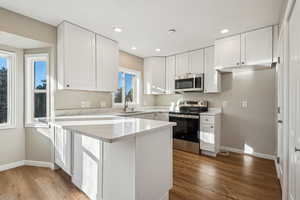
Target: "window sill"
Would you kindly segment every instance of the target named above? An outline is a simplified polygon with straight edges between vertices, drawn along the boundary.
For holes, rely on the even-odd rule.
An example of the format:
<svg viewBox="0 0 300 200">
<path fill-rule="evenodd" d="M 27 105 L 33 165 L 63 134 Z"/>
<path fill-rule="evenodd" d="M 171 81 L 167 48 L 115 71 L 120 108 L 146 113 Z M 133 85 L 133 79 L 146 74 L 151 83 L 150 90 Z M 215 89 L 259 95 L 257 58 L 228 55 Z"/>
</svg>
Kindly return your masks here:
<svg viewBox="0 0 300 200">
<path fill-rule="evenodd" d="M 25 124 L 25 128 L 49 128 L 51 127 L 47 124 L 41 123 L 28 123 L 30 124 Z"/>
<path fill-rule="evenodd" d="M 6 125 L 0 125 L 0 130 L 11 129 L 15 129 L 16 127 L 16 125 L 4 124 Z"/>
</svg>

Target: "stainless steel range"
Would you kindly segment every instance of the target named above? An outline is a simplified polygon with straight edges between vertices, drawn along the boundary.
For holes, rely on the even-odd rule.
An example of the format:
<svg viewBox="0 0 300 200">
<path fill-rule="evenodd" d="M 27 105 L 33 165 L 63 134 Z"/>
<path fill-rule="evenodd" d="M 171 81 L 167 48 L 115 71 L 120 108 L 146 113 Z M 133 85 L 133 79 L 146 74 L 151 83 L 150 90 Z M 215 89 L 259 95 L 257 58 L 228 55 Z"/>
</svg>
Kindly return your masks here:
<svg viewBox="0 0 300 200">
<path fill-rule="evenodd" d="M 174 112 L 169 112 L 169 121 L 177 123 L 177 126 L 173 127 L 173 145 L 174 149 L 177 149 L 190 152 L 199 154 L 200 150 L 200 112 L 208 112 L 208 101 L 190 101 L 186 100 L 180 102 L 178 111 Z"/>
</svg>

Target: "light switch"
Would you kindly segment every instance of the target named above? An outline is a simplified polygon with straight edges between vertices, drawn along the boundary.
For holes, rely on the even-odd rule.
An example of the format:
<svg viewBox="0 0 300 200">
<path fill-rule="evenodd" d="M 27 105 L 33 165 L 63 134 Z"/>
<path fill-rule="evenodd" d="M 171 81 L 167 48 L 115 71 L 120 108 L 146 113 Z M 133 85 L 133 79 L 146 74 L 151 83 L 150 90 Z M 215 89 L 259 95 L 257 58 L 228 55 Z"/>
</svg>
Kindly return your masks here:
<svg viewBox="0 0 300 200">
<path fill-rule="evenodd" d="M 248 108 L 248 101 L 242 101 L 241 103 L 241 107 L 244 108 Z"/>
</svg>

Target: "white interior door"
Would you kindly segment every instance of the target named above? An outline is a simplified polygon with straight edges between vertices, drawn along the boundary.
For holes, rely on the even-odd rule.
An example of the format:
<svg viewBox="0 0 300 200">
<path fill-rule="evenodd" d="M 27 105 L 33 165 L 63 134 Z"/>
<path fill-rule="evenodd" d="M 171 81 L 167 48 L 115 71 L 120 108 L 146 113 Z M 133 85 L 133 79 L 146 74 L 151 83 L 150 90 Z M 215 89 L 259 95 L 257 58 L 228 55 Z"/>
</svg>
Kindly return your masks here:
<svg viewBox="0 0 300 200">
<path fill-rule="evenodd" d="M 300 5 L 299 1 L 296 1 L 294 7 L 289 23 L 289 48 L 290 46 L 289 55 L 290 53 L 289 60 L 290 60 L 289 65 L 289 119 L 290 149 L 290 159 L 289 194 L 289 199 L 296 200 L 300 200 L 300 144 L 300 37 L 299 39 L 300 31 L 300 21 L 299 23 L 300 15 Z"/>
</svg>

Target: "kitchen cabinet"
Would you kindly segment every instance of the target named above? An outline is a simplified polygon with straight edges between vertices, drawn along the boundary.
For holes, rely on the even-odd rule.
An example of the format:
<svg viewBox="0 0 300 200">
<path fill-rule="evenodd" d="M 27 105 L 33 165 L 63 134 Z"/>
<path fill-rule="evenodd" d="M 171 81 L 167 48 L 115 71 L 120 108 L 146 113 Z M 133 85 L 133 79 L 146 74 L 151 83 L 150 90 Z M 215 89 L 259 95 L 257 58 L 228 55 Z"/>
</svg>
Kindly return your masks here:
<svg viewBox="0 0 300 200">
<path fill-rule="evenodd" d="M 214 64 L 214 46 L 210 46 L 212 47 L 205 48 L 204 51 L 204 58 L 205 62 L 204 67 L 204 93 L 216 93 L 221 92 L 221 77 L 220 72 L 217 71 Z"/>
<path fill-rule="evenodd" d="M 273 26 L 247 32 L 233 36 L 221 39 L 215 40 L 215 66 L 218 70 L 223 71 L 230 71 L 234 68 L 246 67 L 253 66 L 270 66 L 272 62 L 277 60 L 273 60 L 273 43 L 275 43 L 273 37 Z"/>
<path fill-rule="evenodd" d="M 204 73 L 204 50 L 202 49 L 198 49 L 200 50 L 192 51 L 190 52 L 189 57 L 189 73 L 197 74 L 201 74 Z"/>
<path fill-rule="evenodd" d="M 86 136 L 79 133 L 73 132 L 74 136 L 73 171 L 72 182 L 92 200 L 115 200 L 119 199 L 126 200 L 140 200 L 167 199 L 169 192 L 173 185 L 172 178 L 172 127 L 168 127 L 155 130 L 150 134 L 141 134 L 135 137 L 129 137 L 125 140 L 111 143 L 104 142 L 96 138 Z M 116 193 L 116 187 L 118 190 Z"/>
<path fill-rule="evenodd" d="M 221 39 L 215 41 L 215 65 L 218 69 L 220 68 L 224 68 L 236 66 L 240 66 L 241 58 L 241 34 L 237 35 Z"/>
<path fill-rule="evenodd" d="M 93 32 L 68 22 L 64 22 L 58 26 L 57 50 L 58 78 L 58 89 L 64 89 L 81 90 L 111 92 L 117 88 L 117 76 L 119 57 L 119 50 L 117 42 L 101 36 Z"/>
<path fill-rule="evenodd" d="M 72 183 L 80 189 L 92 200 L 98 200 L 102 195 L 102 181 L 103 177 L 102 173 L 103 173 L 102 169 L 103 165 L 102 160 L 102 147 L 103 143 L 99 140 L 79 134 L 73 132 L 74 136 L 73 161 Z"/>
<path fill-rule="evenodd" d="M 216 156 L 218 154 L 220 147 L 220 142 L 221 118 L 221 114 L 214 114 L 212 115 L 204 113 L 201 113 L 200 120 L 200 125 L 201 123 L 200 130 L 200 145 L 201 153 L 204 154 L 212 156 Z"/>
<path fill-rule="evenodd" d="M 58 69 L 58 88 L 61 89 L 92 90 L 96 90 L 96 71 L 95 48 L 95 33 L 92 32 L 67 22 L 64 22 L 58 26 L 58 41 L 57 45 Z"/>
<path fill-rule="evenodd" d="M 175 92 L 175 80 L 176 74 L 175 70 L 176 66 L 175 64 L 176 60 L 175 56 L 168 56 L 170 57 L 166 57 L 166 94 L 174 94 Z"/>
<path fill-rule="evenodd" d="M 117 79 L 119 60 L 119 51 L 117 42 L 111 40 L 103 37 L 99 35 L 96 35 L 96 48 L 97 56 L 96 54 L 97 60 L 97 90 L 102 91 L 111 92 L 116 90 L 117 88 Z"/>
<path fill-rule="evenodd" d="M 55 164 L 57 165 L 64 170 L 67 174 L 71 175 L 71 161 L 72 153 L 71 149 L 72 143 L 72 139 L 71 132 L 64 129 L 58 127 L 54 127 L 54 138 L 55 136 L 54 143 L 54 150 Z"/>
<path fill-rule="evenodd" d="M 164 94 L 166 89 L 166 72 L 165 61 L 166 63 L 165 57 L 152 57 L 144 59 L 144 93 L 147 94 Z"/>
<path fill-rule="evenodd" d="M 184 76 L 188 73 L 190 72 L 189 61 L 189 53 L 184 53 L 176 55 L 176 76 Z"/>
<path fill-rule="evenodd" d="M 272 56 L 273 48 L 272 50 L 273 38 L 273 27 L 268 27 L 261 29 L 252 31 L 245 33 L 242 34 L 241 53 L 241 64 L 245 65 L 249 65 L 266 64 L 272 63 Z"/>
</svg>

